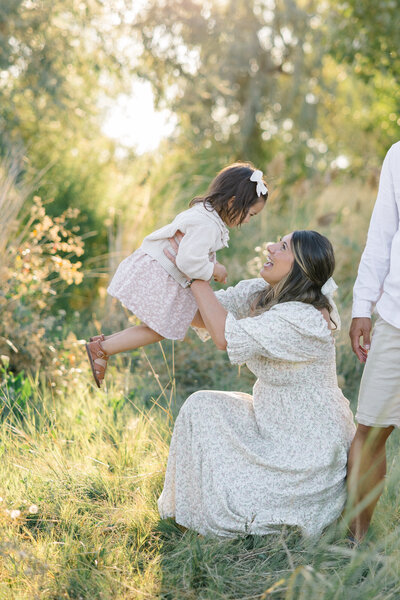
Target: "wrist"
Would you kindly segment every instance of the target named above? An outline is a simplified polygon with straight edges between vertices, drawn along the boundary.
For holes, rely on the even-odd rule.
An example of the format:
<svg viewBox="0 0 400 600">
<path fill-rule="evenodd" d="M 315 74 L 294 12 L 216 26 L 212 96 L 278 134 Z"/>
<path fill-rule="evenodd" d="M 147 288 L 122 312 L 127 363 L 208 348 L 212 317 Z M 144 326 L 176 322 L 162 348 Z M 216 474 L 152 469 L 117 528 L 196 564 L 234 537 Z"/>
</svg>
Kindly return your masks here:
<svg viewBox="0 0 400 600">
<path fill-rule="evenodd" d="M 209 282 L 201 279 L 193 279 L 191 284 L 190 286 L 192 290 L 200 289 L 205 286 L 211 287 Z"/>
<path fill-rule="evenodd" d="M 187 280 L 187 287 L 192 287 L 195 282 L 201 281 L 203 280 L 192 278 Z"/>
</svg>

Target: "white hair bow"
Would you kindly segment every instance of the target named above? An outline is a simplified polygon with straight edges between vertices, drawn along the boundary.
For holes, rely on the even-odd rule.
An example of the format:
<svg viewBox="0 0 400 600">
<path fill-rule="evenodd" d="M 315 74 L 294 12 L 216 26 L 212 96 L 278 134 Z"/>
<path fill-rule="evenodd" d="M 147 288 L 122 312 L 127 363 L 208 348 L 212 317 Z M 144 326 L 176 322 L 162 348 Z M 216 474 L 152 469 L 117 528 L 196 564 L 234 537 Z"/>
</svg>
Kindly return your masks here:
<svg viewBox="0 0 400 600">
<path fill-rule="evenodd" d="M 333 299 L 333 294 L 338 288 L 337 284 L 331 276 L 321 288 L 322 293 L 326 296 L 331 306 L 332 311 L 330 316 L 336 325 L 336 330 L 341 330 L 341 321 L 339 313 L 336 305 Z"/>
<path fill-rule="evenodd" d="M 332 295 L 338 288 L 338 287 L 336 283 L 332 277 L 330 277 L 321 288 L 322 293 L 325 295 Z"/>
<path fill-rule="evenodd" d="M 255 182 L 257 183 L 256 190 L 257 195 L 259 198 L 261 194 L 265 195 L 268 193 L 268 189 L 262 180 L 263 174 L 261 170 L 255 170 L 252 174 L 250 178 L 250 181 Z"/>
</svg>

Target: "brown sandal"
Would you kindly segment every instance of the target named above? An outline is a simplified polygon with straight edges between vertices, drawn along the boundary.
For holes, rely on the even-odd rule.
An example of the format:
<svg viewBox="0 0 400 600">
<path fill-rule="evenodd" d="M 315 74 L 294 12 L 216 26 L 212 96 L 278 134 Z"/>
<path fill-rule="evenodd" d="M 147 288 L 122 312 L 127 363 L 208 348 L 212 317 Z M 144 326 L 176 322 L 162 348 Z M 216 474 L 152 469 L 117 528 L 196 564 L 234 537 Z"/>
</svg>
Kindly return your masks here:
<svg viewBox="0 0 400 600">
<path fill-rule="evenodd" d="M 86 343 L 86 349 L 90 363 L 92 371 L 93 376 L 95 380 L 97 387 L 100 388 L 105 374 L 109 357 L 104 350 L 101 345 L 100 339 Z M 98 362 L 98 358 L 106 362 L 104 365 Z"/>
</svg>

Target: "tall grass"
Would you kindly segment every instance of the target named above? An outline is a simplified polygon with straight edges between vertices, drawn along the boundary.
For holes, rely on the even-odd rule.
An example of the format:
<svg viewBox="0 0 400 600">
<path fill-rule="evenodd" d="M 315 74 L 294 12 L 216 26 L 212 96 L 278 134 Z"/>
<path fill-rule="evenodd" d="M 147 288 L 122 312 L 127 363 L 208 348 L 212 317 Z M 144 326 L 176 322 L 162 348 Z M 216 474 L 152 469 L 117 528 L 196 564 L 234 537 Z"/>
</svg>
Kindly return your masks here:
<svg viewBox="0 0 400 600">
<path fill-rule="evenodd" d="M 91 385 L 87 373 L 81 373 L 73 388 L 57 394 L 38 378 L 29 380 L 32 392 L 29 402 L 17 411 L 10 409 L 1 424 L 0 496 L 0 599 L 81 599 L 124 600 L 142 598 L 181 599 L 329 599 L 374 600 L 400 597 L 399 561 L 400 555 L 398 485 L 400 481 L 400 468 L 394 460 L 397 443 L 394 439 L 390 445 L 388 485 L 375 517 L 368 540 L 361 548 L 352 548 L 345 539 L 345 524 L 341 522 L 329 528 L 319 540 L 304 540 L 296 530 L 287 530 L 276 536 L 245 537 L 234 540 L 202 538 L 189 531 L 183 533 L 172 520 L 160 521 L 156 505 L 162 486 L 175 403 L 181 401 L 176 395 L 172 354 L 167 354 L 158 346 L 157 352 L 169 376 L 153 377 L 153 395 L 149 400 L 147 383 L 131 398 L 123 390 L 123 382 L 115 368 L 106 390 L 98 391 Z M 142 353 L 135 374 L 137 384 L 155 369 Z M 3 390 L 3 405 L 10 401 Z"/>
</svg>

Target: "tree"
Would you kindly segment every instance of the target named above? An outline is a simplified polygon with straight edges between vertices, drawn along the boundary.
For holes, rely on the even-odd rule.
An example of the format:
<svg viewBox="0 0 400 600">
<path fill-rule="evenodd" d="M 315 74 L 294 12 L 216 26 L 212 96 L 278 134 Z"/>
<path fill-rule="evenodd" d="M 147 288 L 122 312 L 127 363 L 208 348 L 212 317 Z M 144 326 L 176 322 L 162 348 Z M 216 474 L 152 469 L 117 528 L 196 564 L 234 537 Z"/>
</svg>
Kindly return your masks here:
<svg viewBox="0 0 400 600">
<path fill-rule="evenodd" d="M 253 158 L 271 156 L 276 152 L 275 133 L 290 133 L 281 126 L 289 117 L 299 129 L 312 133 L 317 109 L 307 99 L 308 87 L 311 74 L 321 60 L 323 49 L 319 43 L 320 33 L 309 24 L 319 15 L 318 3 L 311 0 L 296 2 L 292 0 L 258 0 L 250 4 L 244 0 L 231 0 L 215 3 L 186 0 L 170 3 L 159 0 L 149 0 L 147 8 L 133 26 L 135 33 L 143 48 L 139 63 L 138 73 L 152 82 L 160 102 L 170 99 L 169 104 L 178 115 L 185 136 L 206 147 L 215 141 L 229 145 L 234 141 L 237 155 Z"/>
<path fill-rule="evenodd" d="M 129 69 L 117 47 L 118 41 L 124 30 L 124 25 L 116 12 L 111 23 L 111 8 L 106 4 L 93 0 L 86 2 L 58 0 L 3 0 L 0 7 L 0 142 L 3 149 L 11 143 L 29 147 L 28 152 L 31 160 L 41 155 L 48 161 L 51 147 L 51 162 L 56 161 L 67 147 L 71 146 L 76 139 L 98 135 L 99 96 L 102 92 L 108 95 L 117 94 L 125 80 Z"/>
<path fill-rule="evenodd" d="M 336 58 L 344 60 L 354 66 L 356 73 L 368 81 L 374 78 L 377 73 L 392 77 L 398 87 L 400 78 L 400 51 L 399 18 L 400 0 L 346 0 L 339 3 L 335 2 L 331 3 L 332 35 L 331 40 L 332 50 Z"/>
</svg>

